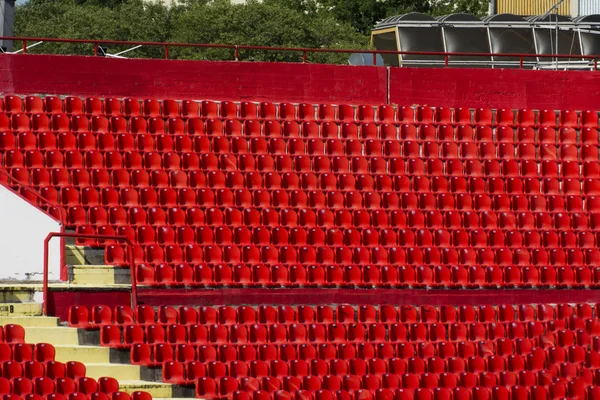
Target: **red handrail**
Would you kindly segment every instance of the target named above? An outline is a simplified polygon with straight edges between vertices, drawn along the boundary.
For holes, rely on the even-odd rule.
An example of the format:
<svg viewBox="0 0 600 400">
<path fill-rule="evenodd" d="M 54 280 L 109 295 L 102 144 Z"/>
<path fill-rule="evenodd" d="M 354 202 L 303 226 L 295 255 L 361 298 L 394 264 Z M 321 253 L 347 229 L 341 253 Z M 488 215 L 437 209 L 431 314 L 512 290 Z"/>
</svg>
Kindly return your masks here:
<svg viewBox="0 0 600 400">
<path fill-rule="evenodd" d="M 311 53 L 363 53 L 377 55 L 376 54 L 442 56 L 447 67 L 449 57 L 456 56 L 483 57 L 505 57 L 518 58 L 521 69 L 525 58 L 580 59 L 594 61 L 594 70 L 596 70 L 596 62 L 600 56 L 594 55 L 548 54 L 502 53 L 479 53 L 457 52 L 437 52 L 382 50 L 362 49 L 343 49 L 274 47 L 266 46 L 238 45 L 164 42 L 122 41 L 110 40 L 84 39 L 52 38 L 19 37 L 0 36 L 0 40 L 23 41 L 22 52 L 27 53 L 27 41 L 58 43 L 68 43 L 93 44 L 93 55 L 98 55 L 98 46 L 103 45 L 121 45 L 163 47 L 165 59 L 169 59 L 169 47 L 176 47 L 213 49 L 233 49 L 236 61 L 239 55 L 239 50 L 254 50 L 278 52 L 302 52 L 302 62 L 306 62 L 306 54 Z"/>
<path fill-rule="evenodd" d="M 10 180 L 14 182 L 21 188 L 28 191 L 32 194 L 39 200 L 48 207 L 55 207 L 59 212 L 59 218 L 58 222 L 61 224 L 65 224 L 66 220 L 63 212 L 63 208 L 59 206 L 55 206 L 48 202 L 48 200 L 43 197 L 38 193 L 25 184 L 13 177 L 7 172 L 0 168 L 0 175 L 6 176 Z M 55 220 L 58 219 L 47 211 L 40 207 L 40 204 L 33 203 L 16 191 L 12 190 L 12 188 L 9 188 L 16 194 Z"/>
<path fill-rule="evenodd" d="M 49 243 L 51 239 L 55 237 L 66 238 L 91 239 L 113 240 L 125 242 L 127 246 L 127 251 L 126 255 L 129 261 L 131 277 L 131 305 L 134 310 L 137 306 L 137 286 L 135 266 L 133 258 L 133 243 L 126 236 L 114 235 L 83 234 L 77 233 L 50 232 L 44 240 L 44 259 L 43 282 L 43 315 L 47 317 L 48 313 L 49 271 Z"/>
</svg>

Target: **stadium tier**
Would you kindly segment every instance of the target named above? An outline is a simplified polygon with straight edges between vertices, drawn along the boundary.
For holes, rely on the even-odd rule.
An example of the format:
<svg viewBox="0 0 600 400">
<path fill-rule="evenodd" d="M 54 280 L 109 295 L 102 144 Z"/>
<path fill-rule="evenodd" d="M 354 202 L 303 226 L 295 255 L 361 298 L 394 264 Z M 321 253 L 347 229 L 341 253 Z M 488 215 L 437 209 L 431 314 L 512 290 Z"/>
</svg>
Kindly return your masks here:
<svg viewBox="0 0 600 400">
<path fill-rule="evenodd" d="M 595 385 L 600 367 L 598 306 L 561 304 L 557 305 L 540 304 L 515 306 L 508 305 L 472 307 L 392 306 L 291 306 L 229 307 L 160 307 L 157 314 L 153 307 L 139 306 L 137 310 L 121 306 L 114 310 L 98 305 L 91 310 L 77 306 L 71 307 L 69 319 L 70 325 L 88 329 L 100 329 L 102 346 L 131 349 L 132 364 L 161 367 L 163 379 L 167 382 L 183 385 L 195 384 L 197 397 L 225 397 L 239 399 L 350 399 L 550 399 L 561 398 L 596 399 L 600 391 Z"/>
<path fill-rule="evenodd" d="M 0 148 L 5 182 L 77 232 L 127 236 L 133 243 L 138 283 L 159 286 L 191 286 L 458 287 L 589 287 L 599 283 L 600 178 L 598 114 L 592 111 L 506 110 L 353 106 L 347 105 L 154 100 L 5 96 L 0 121 Z M 127 266 L 126 249 L 118 243 L 106 245 L 105 264 Z M 97 242 L 81 239 L 80 244 L 98 246 Z"/>
<path fill-rule="evenodd" d="M 133 246 L 106 239 L 79 238 L 65 247 L 66 287 L 55 286 L 51 304 L 70 327 L 51 317 L 23 317 L 4 329 L 4 344 L 0 344 L 0 393 L 12 399 L 137 399 L 189 397 L 247 400 L 405 400 L 535 400 L 570 398 L 588 400 L 600 398 L 600 311 L 594 293 L 600 281 L 600 195 L 599 116 L 596 111 L 468 108 L 202 100 L 169 100 L 9 94 L 2 97 L 0 119 L 0 183 L 60 222 L 67 231 L 90 235 L 117 235 L 128 238 Z M 136 306 L 128 306 L 130 248 L 138 287 L 145 293 Z M 25 333 L 38 343 L 23 345 Z"/>
</svg>

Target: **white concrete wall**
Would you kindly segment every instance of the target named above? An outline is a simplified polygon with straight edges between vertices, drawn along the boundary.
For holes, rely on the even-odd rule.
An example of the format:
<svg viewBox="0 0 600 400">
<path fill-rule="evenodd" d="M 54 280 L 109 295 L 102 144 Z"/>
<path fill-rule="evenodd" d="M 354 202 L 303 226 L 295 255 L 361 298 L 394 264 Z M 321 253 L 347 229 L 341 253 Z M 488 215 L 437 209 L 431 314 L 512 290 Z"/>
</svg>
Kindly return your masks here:
<svg viewBox="0 0 600 400">
<path fill-rule="evenodd" d="M 51 232 L 60 232 L 60 224 L 52 218 L 4 186 L 0 184 L 0 279 L 23 280 L 43 280 L 44 239 Z M 60 238 L 54 238 L 50 241 L 49 256 L 49 274 L 50 280 L 59 280 L 61 259 L 60 244 Z"/>
</svg>

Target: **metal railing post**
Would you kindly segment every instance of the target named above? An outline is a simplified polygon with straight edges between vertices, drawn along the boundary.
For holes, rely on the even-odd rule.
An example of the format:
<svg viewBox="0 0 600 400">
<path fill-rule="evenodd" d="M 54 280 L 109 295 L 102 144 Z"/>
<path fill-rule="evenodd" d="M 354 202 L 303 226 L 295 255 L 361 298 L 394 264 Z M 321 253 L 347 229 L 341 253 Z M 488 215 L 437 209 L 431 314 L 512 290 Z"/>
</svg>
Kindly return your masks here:
<svg viewBox="0 0 600 400">
<path fill-rule="evenodd" d="M 169 47 L 170 46 L 166 45 L 164 47 L 164 55 L 165 59 L 169 59 Z"/>
</svg>

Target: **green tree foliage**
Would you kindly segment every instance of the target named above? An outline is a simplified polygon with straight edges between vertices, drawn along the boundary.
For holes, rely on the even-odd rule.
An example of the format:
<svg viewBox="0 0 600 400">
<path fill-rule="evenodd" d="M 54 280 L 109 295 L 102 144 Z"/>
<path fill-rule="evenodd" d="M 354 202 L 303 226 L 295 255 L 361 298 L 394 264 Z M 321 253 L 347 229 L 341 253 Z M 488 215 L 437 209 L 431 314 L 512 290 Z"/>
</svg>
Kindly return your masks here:
<svg viewBox="0 0 600 400">
<path fill-rule="evenodd" d="M 365 48 L 368 44 L 368 38 L 358 33 L 347 23 L 336 21 L 331 15 L 321 14 L 314 16 L 278 4 L 250 1 L 244 5 L 231 5 L 228 0 L 217 0 L 208 4 L 197 2 L 173 10 L 172 19 L 172 41 L 190 43 L 195 42 L 263 46 L 317 48 Z M 302 52 L 264 52 L 253 50 L 239 52 L 242 59 L 300 61 L 302 56 Z M 179 58 L 221 58 L 225 55 L 232 55 L 234 50 L 214 50 L 180 49 L 175 52 Z M 347 55 L 313 55 L 309 57 L 310 61 L 337 62 L 347 59 Z"/>
<path fill-rule="evenodd" d="M 487 14 L 489 7 L 489 0 L 265 0 L 265 2 L 285 5 L 305 13 L 313 14 L 325 13 L 333 15 L 337 20 L 350 22 L 355 29 L 364 34 L 369 34 L 373 26 L 379 21 L 387 17 L 412 12 L 418 12 L 430 14 L 436 16 L 463 12 L 470 13 L 480 16 Z"/>
<path fill-rule="evenodd" d="M 291 47 L 332 49 L 364 49 L 369 47 L 371 28 L 384 17 L 410 12 L 421 12 L 437 15 L 459 12 L 469 12 L 479 15 L 486 14 L 489 0 L 262 0 L 248 0 L 247 4 L 231 4 L 230 0 L 180 0 L 178 5 L 168 8 L 160 4 L 138 0 L 32 0 L 16 9 L 15 34 L 19 36 L 132 41 L 198 43 L 234 45 Z M 173 47 L 168 50 L 171 58 L 188 59 L 234 59 L 234 49 L 181 48 Z M 238 54 L 242 60 L 301 61 L 303 52 L 269 52 L 257 50 L 240 50 Z M 45 44 L 31 49 L 31 52 L 52 52 L 64 54 L 92 54 L 93 46 L 86 44 Z M 308 55 L 308 61 L 336 63 L 345 61 L 348 55 L 339 53 L 317 53 Z M 127 57 L 161 57 L 164 49 L 158 46 L 140 48 L 128 53 Z M 106 51 L 114 54 L 132 47 L 111 45 Z"/>
</svg>

